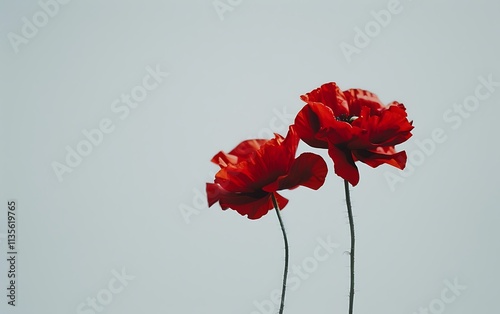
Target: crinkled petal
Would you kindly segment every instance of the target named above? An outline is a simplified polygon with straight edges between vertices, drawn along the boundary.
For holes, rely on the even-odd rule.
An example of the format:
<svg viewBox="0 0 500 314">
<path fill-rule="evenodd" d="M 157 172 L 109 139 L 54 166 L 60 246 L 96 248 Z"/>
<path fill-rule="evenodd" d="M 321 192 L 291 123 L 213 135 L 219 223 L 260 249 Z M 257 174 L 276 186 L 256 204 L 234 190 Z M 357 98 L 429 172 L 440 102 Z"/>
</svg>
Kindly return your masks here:
<svg viewBox="0 0 500 314">
<path fill-rule="evenodd" d="M 240 143 L 237 147 L 232 150 L 229 154 L 236 156 L 240 159 L 245 159 L 249 157 L 263 145 L 269 140 L 263 139 L 250 139 L 252 140 L 247 140 Z"/>
<path fill-rule="evenodd" d="M 412 123 L 407 120 L 405 111 L 398 106 L 391 106 L 383 110 L 377 115 L 371 115 L 368 107 L 363 107 L 361 116 L 353 122 L 353 127 L 358 127 L 361 129 L 366 130 L 364 134 L 361 135 L 356 146 L 351 146 L 352 149 L 360 148 L 371 149 L 376 147 L 393 146 L 402 143 L 412 136 L 411 131 L 413 127 Z"/>
<path fill-rule="evenodd" d="M 379 147 L 374 151 L 363 150 L 357 151 L 353 151 L 353 153 L 358 160 L 374 168 L 382 164 L 388 164 L 393 166 L 401 170 L 405 168 L 406 163 L 407 159 L 407 155 L 405 151 L 397 152 L 395 151 L 394 147 Z"/>
<path fill-rule="evenodd" d="M 279 177 L 287 173 L 293 163 L 298 145 L 300 139 L 294 127 L 295 126 L 290 126 L 287 135 L 284 139 L 280 136 L 281 140 L 274 142 L 272 140 L 265 144 L 255 155 L 250 163 L 249 172 L 260 173 L 259 178 L 255 180 L 255 188 L 260 188 L 274 181 Z"/>
<path fill-rule="evenodd" d="M 380 115 L 380 119 L 377 124 L 372 126 L 371 133 L 371 141 L 374 143 L 378 143 L 382 146 L 393 146 L 404 142 L 412 136 L 411 132 L 414 128 L 413 123 L 408 120 L 406 111 L 404 105 L 400 104 L 392 104 L 387 109 L 382 111 Z"/>
<path fill-rule="evenodd" d="M 211 160 L 213 163 L 217 164 L 222 167 L 226 167 L 229 164 L 236 164 L 240 161 L 244 160 L 248 158 L 259 149 L 262 145 L 268 141 L 264 139 L 252 139 L 241 142 L 238 146 L 228 153 L 222 151 L 216 154 Z"/>
<path fill-rule="evenodd" d="M 228 154 L 222 151 L 221 151 L 215 155 L 211 160 L 211 162 L 212 162 L 219 165 L 222 168 L 226 167 L 230 164 L 236 164 L 238 161 L 238 157 L 233 155 Z"/>
<path fill-rule="evenodd" d="M 384 106 L 380 100 L 377 95 L 369 91 L 361 89 L 350 89 L 343 92 L 346 99 L 348 103 L 350 115 L 359 116 L 363 107 L 368 107 L 374 113 L 382 109 Z"/>
<path fill-rule="evenodd" d="M 216 174 L 215 183 L 219 184 L 225 189 L 232 192 L 243 192 L 248 193 L 254 191 L 259 190 L 264 186 L 276 181 L 281 176 L 287 174 L 294 160 L 299 141 L 299 137 L 294 128 L 290 126 L 286 139 L 276 133 L 275 138 L 267 141 L 249 158 L 234 165 L 230 164 L 223 168 Z"/>
<path fill-rule="evenodd" d="M 335 116 L 349 115 L 349 110 L 348 103 L 345 96 L 335 82 L 331 82 L 324 84 L 318 88 L 306 94 L 301 96 L 301 99 L 309 104 L 318 103 L 322 104 L 332 109 Z"/>
</svg>

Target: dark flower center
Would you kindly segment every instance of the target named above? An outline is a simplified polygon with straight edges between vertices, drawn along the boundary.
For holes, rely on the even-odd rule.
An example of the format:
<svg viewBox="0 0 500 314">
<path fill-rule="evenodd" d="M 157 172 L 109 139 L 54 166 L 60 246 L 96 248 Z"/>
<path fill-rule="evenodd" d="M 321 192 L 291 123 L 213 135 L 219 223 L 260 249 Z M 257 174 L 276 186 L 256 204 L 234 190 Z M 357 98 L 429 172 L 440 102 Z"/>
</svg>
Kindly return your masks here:
<svg viewBox="0 0 500 314">
<path fill-rule="evenodd" d="M 336 120 L 339 121 L 350 123 L 351 123 L 359 117 L 352 115 L 341 114 L 340 116 L 336 116 Z"/>
</svg>

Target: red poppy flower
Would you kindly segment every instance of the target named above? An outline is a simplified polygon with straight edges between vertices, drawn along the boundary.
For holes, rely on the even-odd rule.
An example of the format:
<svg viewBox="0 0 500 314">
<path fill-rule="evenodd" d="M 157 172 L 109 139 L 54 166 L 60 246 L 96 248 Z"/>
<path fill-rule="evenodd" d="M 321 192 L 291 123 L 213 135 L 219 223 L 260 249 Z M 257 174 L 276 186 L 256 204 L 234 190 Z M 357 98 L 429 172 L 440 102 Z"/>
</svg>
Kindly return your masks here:
<svg viewBox="0 0 500 314">
<path fill-rule="evenodd" d="M 295 120 L 295 127 L 302 140 L 313 147 L 322 148 L 328 148 L 328 152 L 334 163 L 335 173 L 355 186 L 359 181 L 359 173 L 354 161 L 360 161 L 372 167 L 376 167 L 385 163 L 401 169 L 405 168 L 407 157 L 405 152 L 396 152 L 394 146 L 403 142 L 411 137 L 412 122 L 408 122 L 405 105 L 395 101 L 385 107 L 376 95 L 368 91 L 359 89 L 350 89 L 342 92 L 335 83 L 327 83 L 300 98 L 307 103 L 298 114 Z"/>
<path fill-rule="evenodd" d="M 277 133 L 274 138 L 269 140 L 257 139 L 244 141 L 229 153 L 220 152 L 213 157 L 211 161 L 219 165 L 222 169 L 216 174 L 214 183 L 206 183 L 207 196 L 209 207 L 218 202 L 223 210 L 230 208 L 242 215 L 247 215 L 249 219 L 258 219 L 274 208 L 271 196 L 274 192 L 280 210 L 284 208 L 289 201 L 277 193 L 278 190 L 293 189 L 301 185 L 315 190 L 323 185 L 327 172 L 327 166 L 325 162 L 320 156 L 310 153 L 303 153 L 297 159 L 295 156 L 300 138 L 292 125 L 285 139 Z"/>
</svg>

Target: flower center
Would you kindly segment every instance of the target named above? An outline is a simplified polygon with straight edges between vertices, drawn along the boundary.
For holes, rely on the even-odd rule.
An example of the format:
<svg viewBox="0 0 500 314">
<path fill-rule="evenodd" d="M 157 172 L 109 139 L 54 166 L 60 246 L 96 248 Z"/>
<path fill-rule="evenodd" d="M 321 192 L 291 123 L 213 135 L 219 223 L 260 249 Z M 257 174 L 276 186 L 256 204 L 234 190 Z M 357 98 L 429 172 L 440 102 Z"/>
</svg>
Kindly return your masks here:
<svg viewBox="0 0 500 314">
<path fill-rule="evenodd" d="M 352 115 L 341 114 L 343 115 L 341 115 L 336 117 L 336 120 L 345 122 L 350 123 L 351 123 L 359 117 Z"/>
</svg>

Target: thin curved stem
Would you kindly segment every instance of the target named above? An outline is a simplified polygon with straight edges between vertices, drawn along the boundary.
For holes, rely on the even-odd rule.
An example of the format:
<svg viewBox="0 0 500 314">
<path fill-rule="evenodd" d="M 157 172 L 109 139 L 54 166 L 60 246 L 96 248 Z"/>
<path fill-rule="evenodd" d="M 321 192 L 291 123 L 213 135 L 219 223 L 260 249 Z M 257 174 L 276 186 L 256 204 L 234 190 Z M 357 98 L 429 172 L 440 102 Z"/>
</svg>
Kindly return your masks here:
<svg viewBox="0 0 500 314">
<path fill-rule="evenodd" d="M 288 272 L 289 250 L 288 241 L 283 222 L 280 213 L 279 205 L 278 204 L 275 196 L 273 192 L 271 195 L 273 204 L 279 221 L 283 236 L 285 248 L 285 262 L 283 278 L 283 283 L 281 297 L 281 302 L 279 312 L 279 314 L 283 314 L 285 297 L 286 289 L 287 276 Z"/>
<path fill-rule="evenodd" d="M 350 284 L 349 307 L 349 314 L 353 314 L 354 292 L 354 271 L 355 249 L 355 239 L 354 224 L 352 210 L 350 195 L 349 186 L 349 182 L 346 180 L 344 180 L 345 193 L 346 197 L 346 201 L 350 228 L 351 243 L 350 256 Z"/>
</svg>

